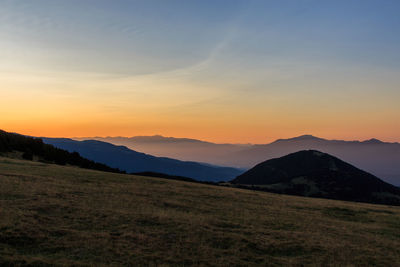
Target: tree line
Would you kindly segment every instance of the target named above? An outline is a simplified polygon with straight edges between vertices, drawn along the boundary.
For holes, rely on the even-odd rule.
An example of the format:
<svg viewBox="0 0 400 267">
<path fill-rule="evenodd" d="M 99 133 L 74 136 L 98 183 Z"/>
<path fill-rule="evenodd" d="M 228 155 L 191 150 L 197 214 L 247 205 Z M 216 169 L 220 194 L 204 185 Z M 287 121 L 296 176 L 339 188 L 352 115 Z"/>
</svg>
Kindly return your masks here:
<svg viewBox="0 0 400 267">
<path fill-rule="evenodd" d="M 45 144 L 42 139 L 30 137 L 14 133 L 10 133 L 0 130 L 0 153 L 4 153 L 16 151 L 22 152 L 22 157 L 27 160 L 32 160 L 36 157 L 42 162 L 58 164 L 59 165 L 71 165 L 83 168 L 116 173 L 126 173 L 116 168 L 112 168 L 104 164 L 98 163 L 84 158 L 77 152 L 69 152 L 65 150 L 54 147 L 53 145 Z"/>
</svg>

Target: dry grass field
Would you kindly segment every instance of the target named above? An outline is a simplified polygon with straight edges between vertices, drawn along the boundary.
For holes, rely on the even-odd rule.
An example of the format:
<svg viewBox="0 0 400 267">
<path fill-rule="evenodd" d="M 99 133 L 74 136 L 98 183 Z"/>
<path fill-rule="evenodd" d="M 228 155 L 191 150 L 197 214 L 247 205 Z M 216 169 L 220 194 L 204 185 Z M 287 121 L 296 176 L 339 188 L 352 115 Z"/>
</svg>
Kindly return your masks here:
<svg viewBox="0 0 400 267">
<path fill-rule="evenodd" d="M 400 207 L 355 203 L 281 195 L 178 181 L 101 172 L 0 157 L 0 265 L 40 265 L 97 265 L 217 265 L 221 266 L 238 265 L 259 265 L 362 266 L 400 266 Z"/>
</svg>

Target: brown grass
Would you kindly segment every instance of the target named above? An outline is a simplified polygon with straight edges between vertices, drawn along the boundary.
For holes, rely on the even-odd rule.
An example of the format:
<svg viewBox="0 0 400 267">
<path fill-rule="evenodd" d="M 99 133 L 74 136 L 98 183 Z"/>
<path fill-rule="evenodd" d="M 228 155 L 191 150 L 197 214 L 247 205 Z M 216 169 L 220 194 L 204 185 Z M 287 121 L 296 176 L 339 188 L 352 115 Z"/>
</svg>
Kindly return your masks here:
<svg viewBox="0 0 400 267">
<path fill-rule="evenodd" d="M 349 265 L 400 266 L 400 207 L 395 207 L 289 196 L 153 178 L 114 174 L 5 158 L 0 158 L 0 265 L 218 265 L 222 266 L 237 265 L 301 265 L 336 266 Z"/>
</svg>

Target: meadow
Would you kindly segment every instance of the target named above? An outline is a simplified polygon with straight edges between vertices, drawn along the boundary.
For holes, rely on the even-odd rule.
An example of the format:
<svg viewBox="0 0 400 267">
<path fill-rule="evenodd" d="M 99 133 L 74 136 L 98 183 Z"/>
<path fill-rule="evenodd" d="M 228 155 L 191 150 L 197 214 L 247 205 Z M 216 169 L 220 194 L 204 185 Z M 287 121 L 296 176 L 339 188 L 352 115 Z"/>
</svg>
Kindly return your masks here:
<svg viewBox="0 0 400 267">
<path fill-rule="evenodd" d="M 284 265 L 331 266 L 400 266 L 400 207 L 291 196 L 179 181 L 122 174 L 109 173 L 67 166 L 62 166 L 0 157 L 0 265 L 79 266 L 136 265 L 193 265 L 214 266 L 247 265 L 278 266 Z"/>
</svg>

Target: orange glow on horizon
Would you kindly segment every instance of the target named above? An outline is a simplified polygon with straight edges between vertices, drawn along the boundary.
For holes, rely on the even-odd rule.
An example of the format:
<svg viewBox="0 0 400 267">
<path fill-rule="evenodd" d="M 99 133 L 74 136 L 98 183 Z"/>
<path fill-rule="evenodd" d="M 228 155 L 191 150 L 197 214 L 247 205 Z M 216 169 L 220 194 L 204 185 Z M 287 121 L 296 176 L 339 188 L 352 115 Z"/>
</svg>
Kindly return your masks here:
<svg viewBox="0 0 400 267">
<path fill-rule="evenodd" d="M 388 142 L 399 142 L 400 140 L 392 133 L 383 134 L 373 129 L 367 132 L 362 131 L 357 133 L 353 130 L 344 131 L 338 129 L 330 131 L 318 130 L 295 130 L 289 131 L 281 130 L 261 129 L 249 131 L 232 128 L 228 129 L 201 127 L 194 128 L 188 127 L 177 130 L 172 127 L 161 130 L 148 127 L 138 128 L 140 127 L 127 127 L 105 123 L 96 125 L 80 124 L 67 125 L 67 124 L 53 122 L 42 125 L 28 124 L 21 125 L 11 124 L 2 126 L 2 130 L 27 135 L 39 137 L 71 138 L 78 137 L 95 137 L 120 136 L 127 137 L 161 135 L 166 137 L 185 138 L 189 138 L 218 143 L 241 143 L 264 144 L 272 142 L 278 139 L 282 139 L 295 137 L 306 134 L 310 134 L 322 138 L 333 140 L 345 140 L 350 141 L 357 140 L 361 141 L 376 138 Z"/>
<path fill-rule="evenodd" d="M 337 4 L 337 8 L 319 3 L 314 8 L 312 4 L 281 5 L 274 1 L 256 1 L 260 3 L 229 5 L 209 5 L 200 1 L 183 5 L 175 1 L 161 5 L 154 3 L 116 4 L 112 1 L 100 1 L 95 6 L 86 1 L 63 1 L 62 5 L 50 5 L 33 1 L 0 1 L 0 129 L 33 136 L 68 137 L 159 135 L 190 138 L 220 143 L 266 143 L 282 138 L 290 138 L 306 134 L 328 139 L 363 140 L 373 138 L 393 142 L 400 142 L 400 67 L 398 58 L 400 51 L 399 26 L 396 5 L 371 4 L 360 10 L 358 5 Z"/>
<path fill-rule="evenodd" d="M 308 84 L 300 85 L 287 84 L 279 90 L 249 92 L 241 89 L 247 86 L 234 81 L 224 80 L 220 81 L 210 80 L 206 83 L 191 78 L 189 70 L 175 72 L 127 77 L 115 77 L 92 75 L 44 72 L 0 72 L 0 83 L 2 87 L 0 91 L 0 128 L 4 130 L 34 136 L 57 137 L 76 137 L 158 135 L 191 138 L 220 143 L 267 143 L 282 138 L 289 138 L 306 134 L 310 134 L 327 139 L 360 140 L 375 138 L 385 141 L 398 142 L 400 137 L 400 125 L 398 121 L 399 108 L 395 90 L 393 95 L 381 94 L 372 90 L 368 92 L 365 84 L 349 86 L 346 94 L 336 90 L 336 86 L 323 81 L 315 87 L 324 86 L 328 88 L 323 91 L 309 88 Z M 274 88 L 275 85 L 266 83 L 259 87 Z M 387 88 L 394 88 L 395 83 L 388 83 Z"/>
</svg>

